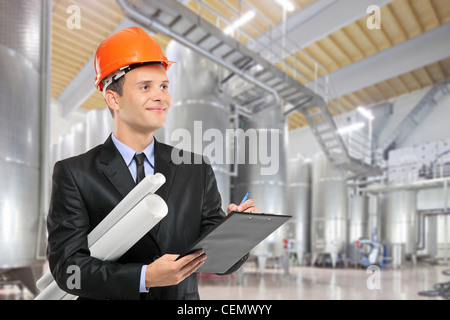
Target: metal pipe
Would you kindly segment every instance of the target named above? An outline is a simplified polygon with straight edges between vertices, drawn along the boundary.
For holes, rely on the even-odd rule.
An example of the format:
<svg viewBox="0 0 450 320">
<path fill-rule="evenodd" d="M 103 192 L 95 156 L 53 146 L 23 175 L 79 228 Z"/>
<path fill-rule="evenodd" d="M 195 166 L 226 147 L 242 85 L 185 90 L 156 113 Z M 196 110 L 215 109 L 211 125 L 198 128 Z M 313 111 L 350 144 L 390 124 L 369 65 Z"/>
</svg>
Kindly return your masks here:
<svg viewBox="0 0 450 320">
<path fill-rule="evenodd" d="M 272 94 L 275 98 L 277 106 L 279 105 L 281 100 L 277 92 L 273 89 L 267 86 L 253 77 L 245 73 L 241 70 L 221 59 L 213 55 L 209 52 L 179 35 L 175 33 L 165 26 L 150 18 L 145 16 L 131 7 L 126 0 L 116 0 L 117 3 L 127 17 L 136 22 L 165 35 L 177 41 L 195 51 L 207 57 L 220 65 L 237 74 L 246 80 L 254 84 L 264 90 Z"/>
<path fill-rule="evenodd" d="M 233 177 L 237 177 L 238 175 L 238 165 L 239 153 L 239 149 L 236 142 L 236 137 L 237 136 L 233 135 L 233 154 L 234 158 L 233 169 L 232 171 L 227 171 L 229 176 Z M 239 113 L 238 108 L 236 105 L 234 109 L 234 113 L 231 117 L 232 122 L 233 121 L 234 130 L 237 130 L 239 127 Z"/>
<path fill-rule="evenodd" d="M 444 261 L 446 265 L 448 262 L 448 225 L 447 216 L 446 214 L 444 221 L 444 244 Z M 448 189 L 448 185 L 447 180 L 445 180 L 444 185 L 444 197 L 443 195 L 444 201 L 444 212 L 447 212 Z"/>
<path fill-rule="evenodd" d="M 450 176 L 445 178 L 438 178 L 426 180 L 422 180 L 414 181 L 406 183 L 390 185 L 384 185 L 372 187 L 361 188 L 360 191 L 364 192 L 373 193 L 385 192 L 394 190 L 409 189 L 424 189 L 429 188 L 440 187 L 442 183 L 445 186 L 450 179 Z"/>
<path fill-rule="evenodd" d="M 49 166 L 50 160 L 49 149 L 50 139 L 49 135 L 50 103 L 50 64 L 51 42 L 52 8 L 52 0 L 42 0 L 42 4 L 41 47 L 41 53 L 40 57 L 41 61 L 40 84 L 40 149 L 40 164 L 39 179 L 40 183 L 39 194 L 39 213 L 38 228 L 36 246 L 36 259 L 46 259 L 45 254 L 41 256 L 39 252 L 41 243 L 43 224 L 49 204 Z"/>
<path fill-rule="evenodd" d="M 426 241 L 426 239 L 424 235 L 425 231 L 425 218 L 428 216 L 432 216 L 436 214 L 428 213 L 422 213 L 418 212 L 419 217 L 418 218 L 418 234 L 416 250 L 418 251 L 424 249 L 425 249 Z"/>
<path fill-rule="evenodd" d="M 425 248 L 425 236 L 423 242 L 421 245 L 422 240 L 421 237 L 423 236 L 425 229 L 425 218 L 427 217 L 444 215 L 445 217 L 444 216 L 445 220 L 449 214 L 450 216 L 450 211 L 443 211 L 445 212 L 432 210 L 430 211 L 418 212 L 419 217 L 418 222 L 418 229 L 419 237 L 417 241 L 417 250 L 420 250 Z M 445 231 L 445 237 L 447 234 L 445 229 Z M 446 228 L 445 225 L 444 228 Z"/>
</svg>

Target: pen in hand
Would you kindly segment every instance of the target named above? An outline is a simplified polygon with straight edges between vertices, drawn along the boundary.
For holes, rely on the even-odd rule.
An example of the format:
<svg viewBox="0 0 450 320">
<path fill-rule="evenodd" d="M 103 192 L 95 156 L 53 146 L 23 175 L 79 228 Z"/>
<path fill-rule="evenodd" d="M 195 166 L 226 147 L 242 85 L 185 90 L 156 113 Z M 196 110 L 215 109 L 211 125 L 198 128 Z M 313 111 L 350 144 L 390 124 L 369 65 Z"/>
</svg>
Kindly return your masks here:
<svg viewBox="0 0 450 320">
<path fill-rule="evenodd" d="M 244 203 L 247 199 L 249 195 L 249 192 L 247 192 L 240 204 L 240 205 Z"/>
<path fill-rule="evenodd" d="M 238 207 L 237 209 L 236 207 L 236 211 L 239 211 L 240 213 L 241 209 L 239 209 L 239 206 L 243 204 L 247 199 L 249 195 L 249 193 L 248 191 L 240 203 Z"/>
</svg>

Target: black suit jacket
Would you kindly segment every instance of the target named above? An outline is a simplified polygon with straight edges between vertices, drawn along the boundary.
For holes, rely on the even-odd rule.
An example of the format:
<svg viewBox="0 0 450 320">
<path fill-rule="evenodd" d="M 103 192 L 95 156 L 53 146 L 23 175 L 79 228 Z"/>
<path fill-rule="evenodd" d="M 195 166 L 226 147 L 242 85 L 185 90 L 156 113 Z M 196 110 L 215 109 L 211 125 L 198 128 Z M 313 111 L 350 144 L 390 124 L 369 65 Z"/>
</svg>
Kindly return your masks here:
<svg viewBox="0 0 450 320">
<path fill-rule="evenodd" d="M 135 183 L 122 157 L 109 136 L 106 142 L 81 155 L 57 162 L 54 166 L 51 199 L 47 222 L 48 232 L 48 240 L 47 255 L 51 272 L 58 285 L 64 290 L 81 298 L 96 299 L 199 299 L 197 281 L 197 274 L 193 274 L 177 285 L 167 287 L 151 288 L 148 294 L 139 294 L 140 273 L 142 265 L 151 263 L 157 258 L 167 253 L 180 254 L 203 233 L 226 216 L 221 207 L 221 198 L 217 188 L 215 177 L 211 166 L 203 161 L 199 164 L 195 164 L 194 154 L 190 154 L 192 164 L 174 164 L 171 160 L 172 147 L 155 141 L 155 172 L 161 172 L 167 180 L 156 193 L 164 199 L 168 206 L 168 215 L 116 262 L 102 261 L 90 256 L 87 241 L 87 235 L 134 187 Z M 79 266 L 81 273 L 80 289 L 69 289 L 66 284 L 74 269 L 67 269 L 72 265 Z M 235 264 L 227 273 L 235 272 L 245 261 L 247 256 Z M 184 152 L 176 148 L 175 152 Z"/>
</svg>

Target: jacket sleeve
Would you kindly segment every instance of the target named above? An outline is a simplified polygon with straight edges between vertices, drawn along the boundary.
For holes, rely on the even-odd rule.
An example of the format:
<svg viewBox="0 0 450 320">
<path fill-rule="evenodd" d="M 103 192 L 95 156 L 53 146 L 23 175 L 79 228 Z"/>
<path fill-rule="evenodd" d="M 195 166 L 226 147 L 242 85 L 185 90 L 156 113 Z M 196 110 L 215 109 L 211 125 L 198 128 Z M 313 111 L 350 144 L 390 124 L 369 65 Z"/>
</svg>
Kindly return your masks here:
<svg viewBox="0 0 450 320">
<path fill-rule="evenodd" d="M 121 264 L 113 262 L 104 261 L 90 256 L 87 238 L 88 234 L 91 229 L 88 213 L 83 201 L 82 195 L 71 170 L 63 160 L 55 164 L 52 180 L 52 190 L 47 221 L 48 237 L 47 256 L 51 273 L 59 287 L 67 292 L 84 298 L 95 299 L 139 299 L 139 281 L 142 264 Z M 78 285 L 73 284 L 74 275 L 73 270 L 79 270 L 80 277 Z"/>
</svg>

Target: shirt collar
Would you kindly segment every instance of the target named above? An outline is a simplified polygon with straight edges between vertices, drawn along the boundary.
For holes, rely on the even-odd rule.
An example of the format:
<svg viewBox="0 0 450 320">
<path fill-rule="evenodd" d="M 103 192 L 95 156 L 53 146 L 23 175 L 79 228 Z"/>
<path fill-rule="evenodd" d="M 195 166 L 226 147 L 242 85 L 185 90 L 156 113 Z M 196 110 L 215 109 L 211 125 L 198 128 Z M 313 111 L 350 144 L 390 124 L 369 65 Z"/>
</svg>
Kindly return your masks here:
<svg viewBox="0 0 450 320">
<path fill-rule="evenodd" d="M 127 166 L 129 166 L 134 156 L 137 152 L 130 147 L 126 145 L 120 141 L 115 137 L 113 133 L 112 133 L 111 137 L 114 144 L 123 158 Z M 151 142 L 143 151 L 143 152 L 146 156 L 147 159 L 152 167 L 154 168 L 154 140 L 153 138 Z"/>
</svg>

